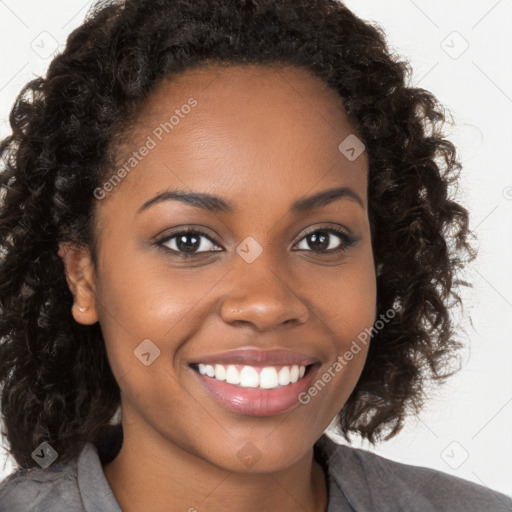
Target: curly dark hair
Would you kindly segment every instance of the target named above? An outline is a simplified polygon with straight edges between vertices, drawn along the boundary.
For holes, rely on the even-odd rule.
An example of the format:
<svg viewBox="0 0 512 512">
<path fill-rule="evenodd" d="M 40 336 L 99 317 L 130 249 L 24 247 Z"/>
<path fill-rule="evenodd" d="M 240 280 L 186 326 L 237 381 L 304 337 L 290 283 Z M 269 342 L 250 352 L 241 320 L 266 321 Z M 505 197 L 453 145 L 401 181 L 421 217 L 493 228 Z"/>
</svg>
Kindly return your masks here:
<svg viewBox="0 0 512 512">
<path fill-rule="evenodd" d="M 127 134 L 144 101 L 165 77 L 212 63 L 231 66 L 249 63 L 264 65 L 292 65 L 312 72 L 339 93 L 352 124 L 365 145 L 369 161 L 368 207 L 375 263 L 382 267 L 377 279 L 377 315 L 399 303 L 402 307 L 383 329 L 373 333 L 364 370 L 353 392 L 338 415 L 338 431 L 348 439 L 355 433 L 373 442 L 396 435 L 408 414 L 419 411 L 425 399 L 425 384 L 451 376 L 462 343 L 457 340 L 450 309 L 463 303 L 456 291 L 457 284 L 472 286 L 457 275 L 475 257 L 467 210 L 449 197 L 462 167 L 453 144 L 444 137 L 445 110 L 430 92 L 405 84 L 411 73 L 410 64 L 389 52 L 382 28 L 360 19 L 338 0 L 122 0 L 97 3 L 82 25 L 69 35 L 64 51 L 52 60 L 45 78 L 37 77 L 24 85 L 9 115 L 12 134 L 1 141 L 0 206 L 1 257 L 0 268 L 0 360 L 1 410 L 9 452 L 21 468 L 37 466 L 30 453 L 43 441 L 49 442 L 64 462 L 77 455 L 85 442 L 101 443 L 111 428 L 120 406 L 120 390 L 111 370 L 99 322 L 88 327 L 75 322 L 71 313 L 73 297 L 66 283 L 64 263 L 57 253 L 62 241 L 88 246 L 94 251 L 94 191 L 113 170 L 122 137 Z"/>
</svg>

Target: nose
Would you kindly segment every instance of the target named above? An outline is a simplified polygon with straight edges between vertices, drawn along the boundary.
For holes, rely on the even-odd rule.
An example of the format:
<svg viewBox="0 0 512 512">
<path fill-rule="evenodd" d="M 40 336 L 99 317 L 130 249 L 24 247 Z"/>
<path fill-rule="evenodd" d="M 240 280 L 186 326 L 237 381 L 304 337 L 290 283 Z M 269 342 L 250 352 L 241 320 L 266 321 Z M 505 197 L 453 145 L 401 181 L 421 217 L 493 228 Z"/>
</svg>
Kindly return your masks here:
<svg viewBox="0 0 512 512">
<path fill-rule="evenodd" d="M 271 330 L 283 324 L 301 324 L 307 321 L 309 317 L 309 311 L 303 300 L 294 292 L 293 285 L 286 276 L 275 268 L 271 268 L 265 258 L 261 257 L 249 265 L 243 261 L 239 261 L 228 275 L 229 285 L 221 307 L 221 316 L 225 322 L 234 325 L 241 325 L 248 324 L 260 332 Z"/>
</svg>

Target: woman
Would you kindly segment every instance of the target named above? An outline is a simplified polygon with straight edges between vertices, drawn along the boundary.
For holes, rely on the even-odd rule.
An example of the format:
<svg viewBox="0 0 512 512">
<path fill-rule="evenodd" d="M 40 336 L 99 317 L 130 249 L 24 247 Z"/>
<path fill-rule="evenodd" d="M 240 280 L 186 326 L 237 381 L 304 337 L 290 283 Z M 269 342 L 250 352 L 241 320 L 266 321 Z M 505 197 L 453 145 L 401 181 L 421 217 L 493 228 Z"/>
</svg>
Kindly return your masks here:
<svg viewBox="0 0 512 512">
<path fill-rule="evenodd" d="M 2 410 L 10 452 L 21 468 L 0 486 L 1 510 L 131 511 L 226 510 L 272 511 L 459 510 L 509 510 L 512 502 L 507 496 L 437 471 L 396 463 L 365 451 L 338 445 L 323 434 L 333 419 L 341 435 L 357 434 L 373 442 L 397 434 L 408 411 L 421 408 L 426 382 L 445 379 L 459 347 L 449 317 L 456 271 L 476 255 L 469 242 L 468 211 L 449 197 L 448 188 L 460 169 L 454 146 L 441 135 L 442 108 L 430 92 L 405 86 L 408 66 L 391 58 L 381 33 L 334 0 L 172 1 L 129 0 L 101 4 L 69 38 L 65 51 L 52 61 L 46 78 L 33 79 L 21 93 L 11 115 L 13 133 L 0 146 L 7 168 L 2 172 L 1 355 Z"/>
</svg>

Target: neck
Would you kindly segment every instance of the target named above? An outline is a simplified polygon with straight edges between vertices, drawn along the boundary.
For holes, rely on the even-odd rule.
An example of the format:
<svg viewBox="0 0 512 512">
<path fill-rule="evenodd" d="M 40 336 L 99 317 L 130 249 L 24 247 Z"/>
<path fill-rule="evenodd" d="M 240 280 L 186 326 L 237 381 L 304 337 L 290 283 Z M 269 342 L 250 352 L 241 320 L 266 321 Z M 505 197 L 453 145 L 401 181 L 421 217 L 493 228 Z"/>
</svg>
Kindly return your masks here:
<svg viewBox="0 0 512 512">
<path fill-rule="evenodd" d="M 327 509 L 328 492 L 323 469 L 313 458 L 313 448 L 290 467 L 266 473 L 240 473 L 227 470 L 197 456 L 175 444 L 157 437 L 149 439 L 123 428 L 124 436 L 122 447 L 115 459 L 103 467 L 106 478 L 123 512 L 139 512 L 145 510 L 156 512 L 167 512 L 207 510 L 211 512 L 224 512 L 228 510 L 243 510 L 247 512 L 294 512 L 299 509 L 305 512 L 323 512 Z M 139 439 L 144 439 L 144 444 L 140 443 Z"/>
</svg>

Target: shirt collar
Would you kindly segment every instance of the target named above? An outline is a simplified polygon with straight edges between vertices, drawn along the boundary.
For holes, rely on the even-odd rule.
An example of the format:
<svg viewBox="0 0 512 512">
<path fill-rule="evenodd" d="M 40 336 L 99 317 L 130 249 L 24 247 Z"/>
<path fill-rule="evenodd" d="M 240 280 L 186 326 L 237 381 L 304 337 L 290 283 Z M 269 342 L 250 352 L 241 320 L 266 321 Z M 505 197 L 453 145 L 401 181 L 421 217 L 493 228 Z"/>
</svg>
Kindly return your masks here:
<svg viewBox="0 0 512 512">
<path fill-rule="evenodd" d="M 344 495 L 350 504 L 356 512 L 374 512 L 378 510 L 374 504 L 371 488 L 368 484 L 367 476 L 359 459 L 353 454 L 356 450 L 336 443 L 324 433 L 315 444 L 315 448 L 319 451 L 319 455 L 326 463 L 328 472 L 329 490 L 329 501 L 328 512 L 336 512 L 335 503 Z M 86 443 L 77 461 L 77 470 L 78 486 L 86 512 L 96 512 L 100 510 L 107 512 L 122 512 L 120 507 L 105 476 L 96 446 L 91 443 Z"/>
<path fill-rule="evenodd" d="M 99 509 L 103 512 L 122 512 L 120 507 L 116 500 L 114 495 L 105 476 L 96 447 L 91 443 L 86 443 L 78 459 L 77 470 L 78 485 L 81 496 L 86 512 L 98 512 Z"/>
<path fill-rule="evenodd" d="M 358 457 L 355 456 L 356 449 L 336 443 L 324 433 L 317 442 L 316 445 L 328 462 L 328 470 L 330 478 L 334 481 L 340 492 L 344 495 L 351 506 L 357 512 L 375 512 L 380 509 L 375 505 L 371 488 L 368 484 L 368 479 L 364 469 Z"/>
</svg>

